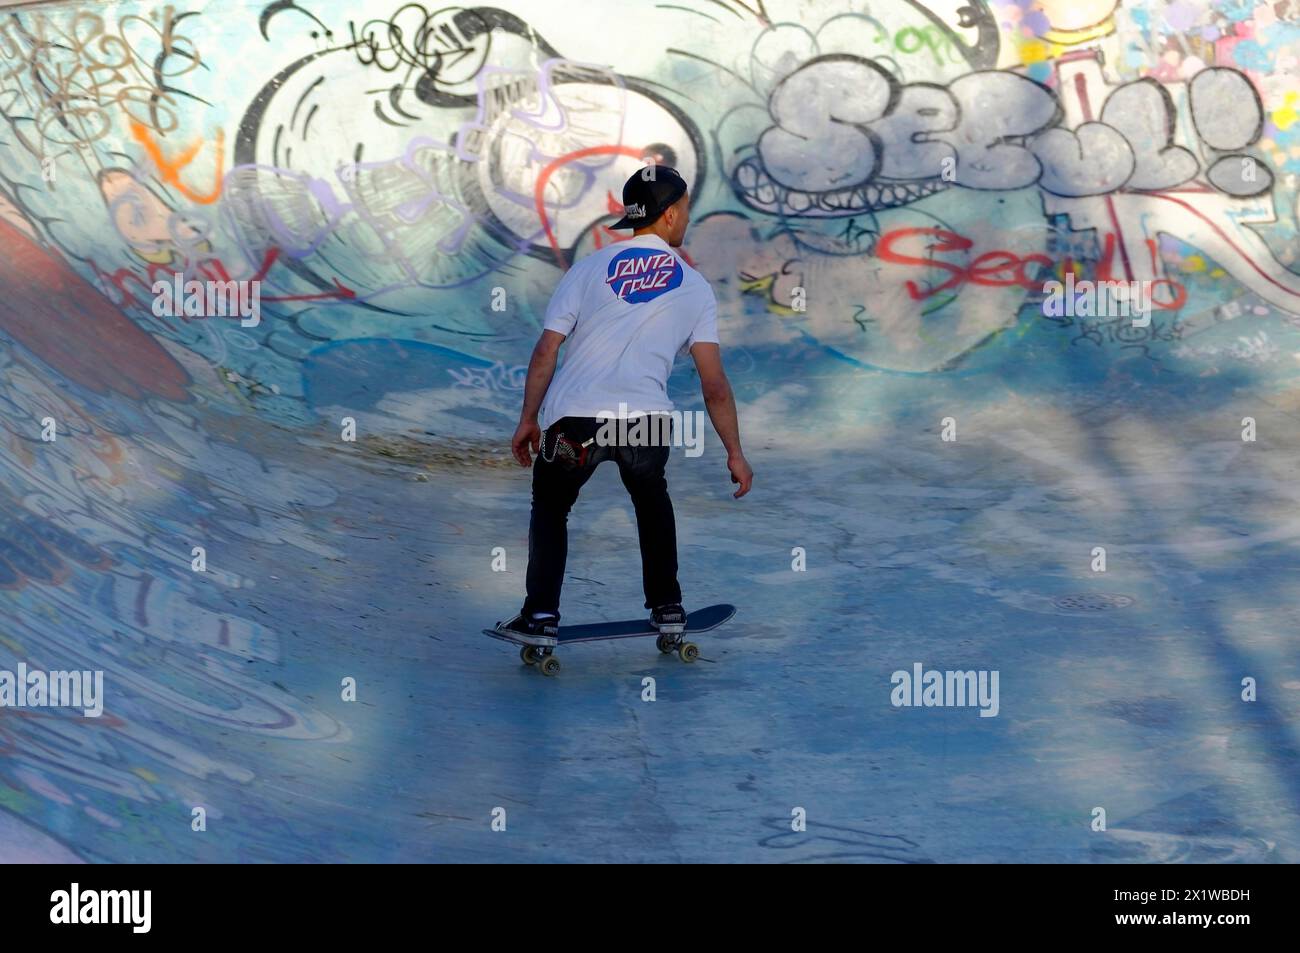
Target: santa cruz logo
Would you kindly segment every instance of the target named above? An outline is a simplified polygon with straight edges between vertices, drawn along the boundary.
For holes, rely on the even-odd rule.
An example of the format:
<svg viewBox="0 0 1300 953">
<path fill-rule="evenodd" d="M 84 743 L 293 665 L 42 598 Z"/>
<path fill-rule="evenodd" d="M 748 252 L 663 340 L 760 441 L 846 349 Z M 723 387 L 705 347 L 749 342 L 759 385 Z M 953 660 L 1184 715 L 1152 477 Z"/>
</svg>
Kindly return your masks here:
<svg viewBox="0 0 1300 953">
<path fill-rule="evenodd" d="M 621 299 L 630 303 L 640 303 L 652 300 L 664 293 L 678 287 L 682 283 L 683 273 L 680 261 L 671 253 L 642 248 L 635 248 L 616 254 L 609 263 L 607 282 L 614 294 Z"/>
</svg>

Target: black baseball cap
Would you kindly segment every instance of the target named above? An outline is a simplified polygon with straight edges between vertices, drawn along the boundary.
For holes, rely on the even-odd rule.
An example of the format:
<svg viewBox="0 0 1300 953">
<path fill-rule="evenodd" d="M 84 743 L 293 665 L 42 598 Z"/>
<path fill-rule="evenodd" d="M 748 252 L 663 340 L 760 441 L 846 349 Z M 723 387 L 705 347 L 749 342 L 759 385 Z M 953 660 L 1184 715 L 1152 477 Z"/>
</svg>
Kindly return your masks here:
<svg viewBox="0 0 1300 953">
<path fill-rule="evenodd" d="M 642 168 L 631 176 L 624 185 L 622 195 L 625 215 L 610 227 L 614 229 L 636 229 L 646 227 L 658 219 L 666 209 L 678 201 L 687 190 L 687 183 L 673 167 L 656 164 Z"/>
</svg>

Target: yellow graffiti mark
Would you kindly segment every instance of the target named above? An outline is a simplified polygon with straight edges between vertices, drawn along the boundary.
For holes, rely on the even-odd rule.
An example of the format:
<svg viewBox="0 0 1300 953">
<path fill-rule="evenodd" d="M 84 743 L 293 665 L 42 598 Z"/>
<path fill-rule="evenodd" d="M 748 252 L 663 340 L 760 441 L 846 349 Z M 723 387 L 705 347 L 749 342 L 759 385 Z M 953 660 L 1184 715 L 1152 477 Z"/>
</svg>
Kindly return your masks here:
<svg viewBox="0 0 1300 953">
<path fill-rule="evenodd" d="M 132 119 L 129 126 L 132 136 L 144 149 L 159 170 L 161 179 L 174 187 L 184 196 L 197 204 L 203 205 L 215 203 L 220 194 L 222 185 L 224 156 L 224 131 L 218 130 L 216 134 L 216 166 L 213 177 L 214 186 L 209 193 L 197 193 L 182 182 L 180 176 L 181 170 L 190 164 L 206 143 L 201 138 L 185 148 L 174 158 L 167 158 L 147 127 Z"/>
<path fill-rule="evenodd" d="M 775 273 L 754 278 L 741 278 L 738 283 L 739 290 L 743 293 L 751 293 L 765 297 L 766 310 L 770 313 L 787 316 L 799 313 L 793 307 L 780 303 L 773 297 L 777 278 Z"/>
<path fill-rule="evenodd" d="M 1029 38 L 1017 35 L 1010 38 L 1021 60 L 1022 66 L 1057 59 L 1080 45 L 1093 43 L 1116 32 L 1116 25 L 1113 16 L 1108 15 L 1100 23 L 1077 29 L 1067 29 L 1055 28 L 1047 30 L 1041 37 Z M 1115 4 L 1109 4 L 1112 10 Z"/>
<path fill-rule="evenodd" d="M 1096 25 L 1079 29 L 1049 29 L 1043 35 L 1043 39 L 1059 48 L 1065 48 L 1091 42 L 1113 34 L 1116 30 L 1115 19 L 1111 16 Z"/>
<path fill-rule="evenodd" d="M 1021 57 L 1021 62 L 1025 65 L 1030 65 L 1047 60 L 1050 55 L 1050 49 L 1048 45 L 1038 40 L 1029 40 L 1016 45 Z"/>
<path fill-rule="evenodd" d="M 1300 120 L 1300 109 L 1296 108 L 1300 105 L 1300 94 L 1292 93 L 1287 93 L 1282 106 L 1272 112 L 1272 120 L 1279 130 L 1285 130 Z"/>
</svg>

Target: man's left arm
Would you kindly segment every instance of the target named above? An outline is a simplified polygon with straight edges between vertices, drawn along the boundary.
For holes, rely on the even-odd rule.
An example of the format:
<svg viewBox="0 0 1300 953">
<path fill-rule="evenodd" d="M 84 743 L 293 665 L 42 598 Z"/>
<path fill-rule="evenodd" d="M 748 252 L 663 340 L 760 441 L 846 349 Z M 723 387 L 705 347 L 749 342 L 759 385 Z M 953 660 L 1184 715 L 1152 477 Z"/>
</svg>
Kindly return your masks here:
<svg viewBox="0 0 1300 953">
<path fill-rule="evenodd" d="M 541 432 L 538 420 L 541 405 L 555 372 L 560 347 L 567 336 L 551 329 L 545 329 L 532 352 L 526 379 L 523 405 L 518 426 L 512 440 L 512 453 L 517 462 L 524 467 L 532 466 L 531 453 L 539 453 Z"/>
</svg>

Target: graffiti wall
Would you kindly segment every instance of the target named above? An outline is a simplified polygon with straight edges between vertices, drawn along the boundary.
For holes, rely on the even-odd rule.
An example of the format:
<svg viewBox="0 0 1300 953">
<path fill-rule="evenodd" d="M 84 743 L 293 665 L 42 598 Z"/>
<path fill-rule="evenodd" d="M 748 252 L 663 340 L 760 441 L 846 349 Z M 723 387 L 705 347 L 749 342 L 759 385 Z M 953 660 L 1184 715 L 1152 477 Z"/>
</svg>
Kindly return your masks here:
<svg viewBox="0 0 1300 953">
<path fill-rule="evenodd" d="M 648 158 L 676 165 L 693 184 L 695 223 L 686 252 L 720 288 L 730 342 L 744 348 L 819 346 L 863 367 L 933 373 L 1032 316 L 1046 280 L 1063 276 L 1151 282 L 1155 313 L 1146 329 L 1100 320 L 1058 321 L 1060 337 L 1162 357 L 1189 351 L 1196 332 L 1247 313 L 1289 322 L 1300 310 L 1296 257 L 1296 176 L 1300 172 L 1299 15 L 1292 3 L 806 2 L 599 5 L 579 27 L 559 4 L 538 2 L 455 8 L 323 2 L 43 5 L 7 13 L 0 28 L 0 221 L 7 249 L 3 330 L 25 354 L 92 392 L 179 400 L 199 387 L 180 352 L 212 368 L 228 399 L 281 421 L 304 421 L 351 390 L 409 389 L 402 372 L 367 381 L 365 368 L 392 365 L 392 340 L 411 344 L 398 362 L 409 376 L 479 392 L 511 387 L 555 281 L 574 258 L 621 236 L 605 227 L 617 217 L 621 181 Z M 200 280 L 261 280 L 265 319 L 254 329 L 209 316 L 154 317 L 152 284 L 177 273 Z M 106 330 L 93 361 L 79 344 L 88 326 Z M 457 398 L 430 392 L 425 412 L 459 408 Z"/>
<path fill-rule="evenodd" d="M 187 589 L 194 534 L 288 549 L 323 561 L 343 555 L 323 513 L 340 492 L 329 481 L 264 460 L 239 421 L 307 430 L 348 412 L 373 428 L 502 442 L 516 418 L 525 364 L 552 289 L 576 258 L 616 240 L 622 181 L 649 160 L 674 165 L 692 185 L 692 224 L 683 253 L 716 287 L 725 350 L 744 405 L 774 381 L 835 378 L 794 409 L 816 413 L 861 379 L 920 378 L 937 386 L 976 369 L 991 377 L 1042 360 L 1044 388 L 1062 367 L 1175 369 L 1195 380 L 1250 369 L 1264 382 L 1292 380 L 1300 313 L 1300 4 L 1292 0 L 688 0 L 574 4 L 534 0 L 454 7 L 376 0 L 51 2 L 0 11 L 0 585 L 13 615 L 0 629 L 0 657 L 9 663 L 39 647 L 49 665 L 91 654 L 139 699 L 87 733 L 50 717 L 0 718 L 0 747 L 17 751 L 0 807 L 33 819 L 80 801 L 96 824 L 122 824 L 88 789 L 119 804 L 194 799 L 179 778 L 247 781 L 250 769 L 167 733 L 149 703 L 227 731 L 325 741 L 346 738 L 347 728 L 315 705 L 247 677 L 244 665 L 281 657 L 283 630 Z M 1142 282 L 1152 290 L 1150 321 L 1047 309 L 1045 284 L 1065 279 Z M 260 319 L 157 308 L 156 284 L 260 281 Z M 46 417 L 71 438 L 47 450 L 36 436 Z M 219 580 L 229 593 L 252 583 L 229 569 Z"/>
</svg>

